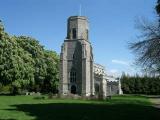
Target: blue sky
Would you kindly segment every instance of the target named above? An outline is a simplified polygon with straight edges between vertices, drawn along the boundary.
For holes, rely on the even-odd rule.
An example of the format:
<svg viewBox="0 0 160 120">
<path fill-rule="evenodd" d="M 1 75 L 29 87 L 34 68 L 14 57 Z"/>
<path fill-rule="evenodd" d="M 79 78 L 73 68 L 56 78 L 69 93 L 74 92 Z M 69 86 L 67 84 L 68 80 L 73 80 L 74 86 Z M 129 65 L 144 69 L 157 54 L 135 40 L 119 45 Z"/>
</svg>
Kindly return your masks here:
<svg viewBox="0 0 160 120">
<path fill-rule="evenodd" d="M 135 41 L 136 37 L 139 33 L 135 28 L 135 20 L 140 17 L 145 17 L 149 19 L 155 18 L 156 16 L 154 9 L 155 4 L 157 0 L 0 0 L 0 18 L 3 22 L 5 26 L 5 30 L 12 35 L 24 35 L 33 37 L 40 41 L 41 44 L 45 46 L 46 49 L 54 50 L 60 54 L 60 47 L 64 40 L 66 36 L 66 24 L 68 16 L 79 15 L 79 7 L 81 3 L 82 9 L 82 15 L 88 17 L 90 24 L 90 40 L 93 46 L 95 62 L 101 64 L 105 66 L 108 72 L 115 73 L 120 73 L 123 71 L 130 73 L 136 72 L 135 66 L 131 65 L 134 61 L 135 57 L 127 47 L 127 43 L 130 41 Z"/>
</svg>

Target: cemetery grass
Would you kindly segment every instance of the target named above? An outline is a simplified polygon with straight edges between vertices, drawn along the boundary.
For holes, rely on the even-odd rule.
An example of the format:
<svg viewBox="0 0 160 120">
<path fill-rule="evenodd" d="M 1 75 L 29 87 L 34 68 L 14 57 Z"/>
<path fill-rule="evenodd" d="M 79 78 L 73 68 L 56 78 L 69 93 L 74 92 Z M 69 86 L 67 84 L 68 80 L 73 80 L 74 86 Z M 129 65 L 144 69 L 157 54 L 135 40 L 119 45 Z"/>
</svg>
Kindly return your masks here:
<svg viewBox="0 0 160 120">
<path fill-rule="evenodd" d="M 44 99 L 34 99 L 34 96 L 0 96 L 0 120 L 159 120 L 160 118 L 160 109 L 156 108 L 154 108 L 152 104 L 147 97 L 143 96 L 126 95 L 124 96 L 114 96 L 110 99 L 102 101 L 94 100 L 84 100 L 62 99 L 48 99 L 46 95 Z"/>
</svg>

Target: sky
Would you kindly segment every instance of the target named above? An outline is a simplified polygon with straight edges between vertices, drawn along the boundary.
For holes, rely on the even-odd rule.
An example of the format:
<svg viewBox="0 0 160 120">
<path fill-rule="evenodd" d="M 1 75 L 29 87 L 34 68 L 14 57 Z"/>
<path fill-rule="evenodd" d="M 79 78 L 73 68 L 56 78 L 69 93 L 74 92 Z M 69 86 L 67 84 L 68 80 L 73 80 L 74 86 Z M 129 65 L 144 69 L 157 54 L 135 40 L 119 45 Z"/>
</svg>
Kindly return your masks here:
<svg viewBox="0 0 160 120">
<path fill-rule="evenodd" d="M 133 64 L 135 59 L 134 55 L 128 48 L 128 43 L 136 41 L 137 37 L 140 33 L 135 27 L 135 21 L 140 18 L 144 17 L 150 20 L 156 19 L 156 14 L 154 10 L 154 7 L 156 3 L 156 0 L 0 0 L 0 20 L 2 20 L 5 27 L 5 31 L 12 35 L 23 35 L 32 37 L 36 39 L 47 49 L 56 51 L 59 55 L 61 46 L 66 36 L 67 28 L 67 17 L 72 16 L 79 15 L 80 7 L 81 5 L 81 16 L 87 16 L 89 23 L 90 27 L 89 34 L 89 39 L 92 44 L 93 48 L 94 59 L 95 63 L 98 63 L 106 67 L 107 72 L 110 74 L 119 74 L 122 72 L 126 72 L 132 74 L 139 72 L 139 69 Z"/>
</svg>

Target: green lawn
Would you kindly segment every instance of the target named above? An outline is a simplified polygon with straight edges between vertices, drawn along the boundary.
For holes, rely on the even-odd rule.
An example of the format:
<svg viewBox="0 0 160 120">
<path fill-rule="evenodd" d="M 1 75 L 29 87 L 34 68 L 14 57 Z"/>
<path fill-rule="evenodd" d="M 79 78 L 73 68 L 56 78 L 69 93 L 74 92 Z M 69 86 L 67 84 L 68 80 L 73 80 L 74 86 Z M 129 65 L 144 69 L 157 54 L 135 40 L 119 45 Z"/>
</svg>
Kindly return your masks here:
<svg viewBox="0 0 160 120">
<path fill-rule="evenodd" d="M 140 96 L 117 96 L 111 98 L 113 99 L 109 100 L 103 101 L 72 100 L 66 99 L 68 100 L 58 99 L 47 99 L 41 100 L 33 99 L 33 96 L 0 96 L 0 120 L 160 120 L 160 109 L 157 109 L 153 107 L 148 98 Z"/>
</svg>

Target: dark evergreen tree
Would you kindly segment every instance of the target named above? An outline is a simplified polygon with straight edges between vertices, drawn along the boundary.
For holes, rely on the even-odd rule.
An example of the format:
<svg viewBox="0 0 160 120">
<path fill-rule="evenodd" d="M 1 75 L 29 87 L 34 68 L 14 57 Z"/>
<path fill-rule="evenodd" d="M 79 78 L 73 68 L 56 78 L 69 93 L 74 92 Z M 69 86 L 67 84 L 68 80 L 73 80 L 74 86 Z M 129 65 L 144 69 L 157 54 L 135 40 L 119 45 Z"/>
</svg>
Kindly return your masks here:
<svg viewBox="0 0 160 120">
<path fill-rule="evenodd" d="M 151 94 L 159 95 L 160 93 L 160 78 L 156 76 L 151 77 L 149 76 L 141 76 L 135 75 L 137 76 L 131 76 L 123 74 L 121 78 L 122 89 L 125 94 L 149 94 L 153 95 Z"/>
</svg>

